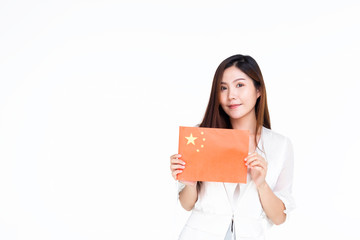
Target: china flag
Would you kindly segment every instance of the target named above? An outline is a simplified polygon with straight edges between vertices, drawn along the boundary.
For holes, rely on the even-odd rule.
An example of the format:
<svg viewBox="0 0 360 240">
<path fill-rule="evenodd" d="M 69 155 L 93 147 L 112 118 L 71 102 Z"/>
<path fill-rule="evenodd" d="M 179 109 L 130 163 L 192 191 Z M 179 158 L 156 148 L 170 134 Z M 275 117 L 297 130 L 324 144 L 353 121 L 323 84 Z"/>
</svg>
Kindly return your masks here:
<svg viewBox="0 0 360 240">
<path fill-rule="evenodd" d="M 226 129 L 214 128 L 192 127 L 184 127 L 180 126 L 179 135 L 179 152 L 182 156 L 180 159 L 186 163 L 185 168 L 182 173 L 177 175 L 178 180 L 191 181 L 204 181 L 221 182 L 246 183 L 247 175 L 247 168 L 244 161 L 245 157 L 248 155 L 249 145 L 249 132 L 246 130 Z"/>
</svg>

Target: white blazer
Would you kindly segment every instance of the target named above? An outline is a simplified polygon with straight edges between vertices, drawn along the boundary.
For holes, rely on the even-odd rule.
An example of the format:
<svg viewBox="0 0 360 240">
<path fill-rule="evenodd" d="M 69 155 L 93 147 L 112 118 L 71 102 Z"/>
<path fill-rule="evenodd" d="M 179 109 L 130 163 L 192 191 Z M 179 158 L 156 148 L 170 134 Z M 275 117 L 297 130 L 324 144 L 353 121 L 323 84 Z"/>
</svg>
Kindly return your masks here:
<svg viewBox="0 0 360 240">
<path fill-rule="evenodd" d="M 233 193 L 237 184 L 233 183 L 209 182 L 203 182 L 197 201 L 188 220 L 181 233 L 179 239 L 184 240 L 200 240 L 204 239 L 209 240 L 223 240 L 231 222 L 232 213 L 232 209 L 228 199 L 227 192 Z M 268 162 L 268 168 L 266 177 L 266 181 L 277 197 L 283 201 L 286 209 L 284 212 L 287 214 L 296 207 L 291 193 L 293 178 L 293 166 L 294 166 L 292 145 L 289 139 L 269 129 L 263 127 L 259 143 L 259 149 L 255 150 Z M 252 239 L 256 240 L 265 239 L 265 232 L 266 228 L 272 226 L 272 222 L 267 217 L 263 210 L 255 184 L 251 179 L 249 172 L 248 174 L 247 184 L 240 184 L 240 193 L 239 198 L 235 206 L 234 219 L 236 236 L 237 240 L 245 239 L 249 240 Z M 179 182 L 179 192 L 186 186 Z"/>
</svg>

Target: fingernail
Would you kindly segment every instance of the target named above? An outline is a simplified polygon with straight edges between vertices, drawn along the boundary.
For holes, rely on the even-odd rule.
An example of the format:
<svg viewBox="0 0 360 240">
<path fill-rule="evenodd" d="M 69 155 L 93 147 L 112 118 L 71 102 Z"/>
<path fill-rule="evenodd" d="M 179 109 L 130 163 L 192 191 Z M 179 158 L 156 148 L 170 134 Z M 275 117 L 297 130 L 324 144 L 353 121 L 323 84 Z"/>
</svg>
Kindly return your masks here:
<svg viewBox="0 0 360 240">
<path fill-rule="evenodd" d="M 181 163 L 184 165 L 187 163 L 183 162 Z"/>
</svg>

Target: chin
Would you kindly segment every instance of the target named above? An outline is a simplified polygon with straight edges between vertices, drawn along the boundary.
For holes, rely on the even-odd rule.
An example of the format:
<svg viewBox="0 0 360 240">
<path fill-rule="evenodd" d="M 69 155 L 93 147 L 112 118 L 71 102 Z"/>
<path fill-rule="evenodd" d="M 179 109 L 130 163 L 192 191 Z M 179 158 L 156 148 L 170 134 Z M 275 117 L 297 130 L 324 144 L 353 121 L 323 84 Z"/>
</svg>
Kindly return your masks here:
<svg viewBox="0 0 360 240">
<path fill-rule="evenodd" d="M 231 119 L 235 119 L 233 120 L 240 119 L 245 115 L 243 114 L 228 114 L 230 118 Z"/>
<path fill-rule="evenodd" d="M 241 111 L 240 109 L 237 111 L 228 111 L 227 113 L 230 118 L 230 119 L 234 119 L 234 120 L 243 118 L 244 117 L 251 113 L 251 111 L 243 111 L 247 109 L 242 109 Z"/>
</svg>

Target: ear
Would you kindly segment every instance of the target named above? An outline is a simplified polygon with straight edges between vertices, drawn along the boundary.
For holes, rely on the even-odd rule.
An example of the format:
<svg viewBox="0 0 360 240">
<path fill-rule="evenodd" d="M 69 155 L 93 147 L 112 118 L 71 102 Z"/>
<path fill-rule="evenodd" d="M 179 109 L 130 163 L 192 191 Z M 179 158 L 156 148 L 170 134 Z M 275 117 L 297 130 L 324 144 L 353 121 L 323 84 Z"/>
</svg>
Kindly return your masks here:
<svg viewBox="0 0 360 240">
<path fill-rule="evenodd" d="M 256 95 L 258 99 L 261 95 L 261 93 L 259 87 L 257 90 L 256 88 Z"/>
</svg>

